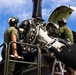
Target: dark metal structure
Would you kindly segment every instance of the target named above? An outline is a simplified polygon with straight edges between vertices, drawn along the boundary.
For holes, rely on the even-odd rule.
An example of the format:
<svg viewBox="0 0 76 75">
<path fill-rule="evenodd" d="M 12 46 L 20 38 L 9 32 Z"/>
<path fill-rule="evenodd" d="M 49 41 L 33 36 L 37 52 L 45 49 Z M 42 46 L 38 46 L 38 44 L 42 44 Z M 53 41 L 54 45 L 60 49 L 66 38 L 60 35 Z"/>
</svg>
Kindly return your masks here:
<svg viewBox="0 0 76 75">
<path fill-rule="evenodd" d="M 12 62 L 16 62 L 17 68 L 19 66 L 19 70 L 21 68 L 22 67 L 24 69 L 18 73 L 17 73 L 13 75 L 18 75 L 20 72 L 20 75 L 47 75 L 45 74 L 50 75 L 51 75 L 50 69 L 49 68 L 45 66 L 46 67 L 40 67 L 42 66 L 41 62 L 42 64 L 45 60 L 48 64 L 51 62 L 52 58 L 50 56 L 52 51 L 56 56 L 56 58 L 75 69 L 76 69 L 76 60 L 75 62 L 74 59 L 71 58 L 75 58 L 76 59 L 75 53 L 76 53 L 75 47 L 76 49 L 76 44 L 72 45 L 73 46 L 68 46 L 68 48 L 64 49 L 63 52 L 59 52 L 56 48 L 53 47 L 49 48 L 48 47 L 45 54 L 43 54 L 42 55 L 41 50 L 39 45 L 38 47 L 39 43 L 37 45 L 29 44 L 28 43 L 14 42 L 15 43 L 22 45 L 24 45 L 25 47 L 25 45 L 29 47 L 36 48 L 37 53 L 36 58 L 37 56 L 36 60 L 36 64 L 35 62 L 30 62 L 25 59 L 27 58 L 29 60 L 25 55 L 24 57 L 24 61 L 22 60 L 23 61 L 18 60 L 14 60 L 10 59 L 9 60 L 10 54 L 9 55 L 10 47 L 11 43 L 14 43 L 12 42 L 10 42 L 9 45 L 8 51 L 7 49 L 7 45 L 5 42 L 6 52 L 6 56 L 5 63 L 3 62 L 0 63 L 0 70 L 3 66 L 4 68 L 4 75 L 8 75 L 8 65 L 9 61 Z M 38 17 L 42 18 L 42 3 L 41 5 L 42 1 L 43 0 L 32 0 L 33 2 L 33 9 L 32 18 L 34 18 Z M 50 21 L 55 22 L 57 18 L 58 21 L 59 18 L 64 16 L 65 14 L 64 12 L 64 15 L 62 11 L 62 14 L 60 11 L 61 15 L 62 16 L 58 16 L 60 15 L 58 11 L 60 10 L 61 12 L 64 8 L 66 13 L 66 10 L 68 10 L 70 16 L 71 12 L 73 11 L 71 9 L 66 7 L 64 6 L 61 7 L 60 7 L 55 11 L 57 12 L 51 15 L 53 16 L 50 16 L 49 21 L 50 23 Z M 28 64 L 33 65 L 35 66 L 31 66 L 24 68 L 23 67 L 25 67 L 24 64 Z M 42 39 L 43 42 L 39 42 L 42 43 L 44 44 L 42 45 L 47 46 L 45 45 L 43 40 Z M 20 68 L 19 64 L 17 63 L 19 63 L 22 65 Z M 61 43 L 65 44 L 66 43 L 62 42 L 58 41 Z M 76 33 L 74 33 L 75 38 L 76 37 Z M 3 43 L 0 47 L 4 45 Z M 70 63 L 68 64 L 68 60 Z M 52 42 L 54 43 L 57 41 Z M 31 24 L 30 28 L 32 26 Z M 21 50 L 21 49 L 22 48 L 18 49 Z M 16 70 L 15 68 L 16 72 L 18 69 Z M 75 41 L 76 43 L 76 40 L 74 40 Z M 24 38 L 23 40 L 25 40 Z M 48 49 L 48 53 L 47 51 Z M 72 62 L 73 60 L 74 62 Z M 45 71 L 46 69 L 46 73 Z M 70 9 L 70 12 L 69 10 Z M 68 19 L 68 16 L 67 17 Z M 51 44 L 52 46 L 52 43 Z M 29 55 L 29 52 L 28 53 Z M 25 54 L 26 56 L 26 53 Z"/>
<path fill-rule="evenodd" d="M 43 0 L 32 0 L 33 2 L 33 9 L 32 18 L 41 17 L 42 19 L 42 8 L 41 10 L 42 6 L 42 3 L 41 5 L 42 1 Z"/>
</svg>

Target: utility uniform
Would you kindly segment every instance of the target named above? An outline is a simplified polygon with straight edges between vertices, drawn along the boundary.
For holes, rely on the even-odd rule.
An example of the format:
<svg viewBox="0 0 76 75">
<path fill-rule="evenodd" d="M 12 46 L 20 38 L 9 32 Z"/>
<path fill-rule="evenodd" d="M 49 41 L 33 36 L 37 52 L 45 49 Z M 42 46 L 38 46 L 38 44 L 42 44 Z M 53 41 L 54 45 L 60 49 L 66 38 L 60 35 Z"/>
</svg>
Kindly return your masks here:
<svg viewBox="0 0 76 75">
<path fill-rule="evenodd" d="M 61 38 L 67 41 L 68 42 L 70 42 L 70 44 L 73 44 L 73 40 L 74 42 L 73 38 L 73 34 L 69 27 L 68 27 L 65 25 L 63 26 L 57 30 L 55 30 L 54 34 L 61 34 Z"/>
<path fill-rule="evenodd" d="M 16 28 L 15 27 L 11 27 L 7 29 L 4 34 L 4 43 L 5 41 L 8 45 L 11 41 L 11 34 L 16 34 L 14 35 L 18 36 L 18 32 Z M 9 62 L 8 67 L 8 75 L 13 75 L 14 68 L 15 64 L 14 62 Z M 2 58 L 5 59 L 5 46 L 2 51 Z M 13 51 L 11 47 L 10 52 L 12 55 L 13 53 Z"/>
</svg>

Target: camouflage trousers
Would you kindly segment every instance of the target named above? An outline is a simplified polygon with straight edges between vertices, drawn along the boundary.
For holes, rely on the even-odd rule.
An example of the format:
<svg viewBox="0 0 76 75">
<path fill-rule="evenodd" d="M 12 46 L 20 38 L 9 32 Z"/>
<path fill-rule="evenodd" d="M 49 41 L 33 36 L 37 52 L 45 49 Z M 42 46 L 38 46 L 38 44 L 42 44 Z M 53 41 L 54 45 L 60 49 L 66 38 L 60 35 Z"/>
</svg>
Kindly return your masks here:
<svg viewBox="0 0 76 75">
<path fill-rule="evenodd" d="M 13 62 L 9 62 L 8 67 L 8 75 L 13 75 L 14 70 L 15 66 L 15 63 Z"/>
</svg>

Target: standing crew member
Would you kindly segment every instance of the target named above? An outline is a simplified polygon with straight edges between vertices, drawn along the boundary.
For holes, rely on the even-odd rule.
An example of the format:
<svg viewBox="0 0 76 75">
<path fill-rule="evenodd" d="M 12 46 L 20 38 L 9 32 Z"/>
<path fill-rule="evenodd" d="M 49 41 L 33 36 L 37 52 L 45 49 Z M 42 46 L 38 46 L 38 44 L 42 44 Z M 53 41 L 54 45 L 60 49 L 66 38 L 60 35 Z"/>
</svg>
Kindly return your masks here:
<svg viewBox="0 0 76 75">
<path fill-rule="evenodd" d="M 4 43 L 5 41 L 8 45 L 10 42 L 16 42 L 17 40 L 18 32 L 16 28 L 17 28 L 17 23 L 20 21 L 18 19 L 14 17 L 10 17 L 8 21 L 8 22 L 10 26 L 8 29 L 7 28 L 4 34 Z M 18 57 L 17 48 L 16 43 L 12 43 L 11 46 L 10 50 L 10 54 L 13 54 L 14 55 L 14 59 L 17 59 Z M 14 62 L 9 62 L 8 67 L 8 75 L 13 75 L 14 68 L 15 64 Z M 5 47 L 3 47 L 2 54 L 2 58 L 3 60 L 6 59 L 5 56 Z"/>
</svg>

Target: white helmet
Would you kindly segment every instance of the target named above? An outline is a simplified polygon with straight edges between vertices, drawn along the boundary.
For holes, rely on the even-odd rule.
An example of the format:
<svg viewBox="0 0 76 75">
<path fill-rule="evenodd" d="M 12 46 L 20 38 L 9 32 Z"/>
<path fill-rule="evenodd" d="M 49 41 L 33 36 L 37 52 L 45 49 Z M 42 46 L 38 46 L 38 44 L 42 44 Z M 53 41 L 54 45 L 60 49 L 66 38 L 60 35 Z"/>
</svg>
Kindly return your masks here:
<svg viewBox="0 0 76 75">
<path fill-rule="evenodd" d="M 16 23 L 20 22 L 19 21 L 19 19 L 14 17 L 10 17 L 8 20 L 8 24 L 11 24 L 9 25 Z"/>
</svg>

